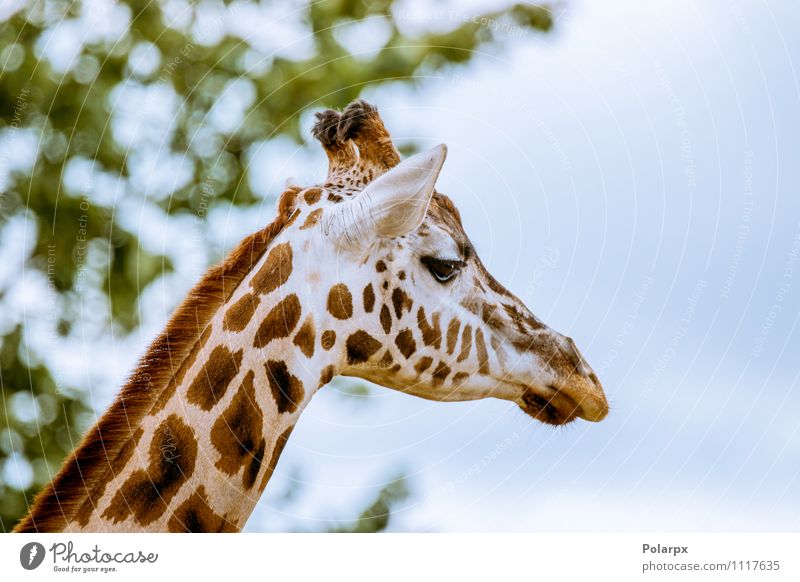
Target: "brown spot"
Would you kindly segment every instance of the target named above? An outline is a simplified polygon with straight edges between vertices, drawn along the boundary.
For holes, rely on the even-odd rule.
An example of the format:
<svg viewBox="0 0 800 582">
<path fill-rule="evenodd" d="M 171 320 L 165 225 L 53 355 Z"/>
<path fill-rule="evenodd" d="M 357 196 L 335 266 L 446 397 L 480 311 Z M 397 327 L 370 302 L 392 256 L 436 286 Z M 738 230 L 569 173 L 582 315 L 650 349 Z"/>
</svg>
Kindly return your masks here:
<svg viewBox="0 0 800 582">
<path fill-rule="evenodd" d="M 335 331 L 331 330 L 325 330 L 321 335 L 321 345 L 324 350 L 328 351 L 334 347 L 336 339 L 336 335 Z"/>
<path fill-rule="evenodd" d="M 363 303 L 365 312 L 370 313 L 372 312 L 374 307 L 375 301 L 375 296 L 373 288 L 371 283 L 364 287 L 363 294 Z"/>
<path fill-rule="evenodd" d="M 265 366 L 266 371 L 273 397 L 278 409 L 278 413 L 289 412 L 295 412 L 305 396 L 303 385 L 301 381 L 290 373 L 285 362 L 283 361 L 268 360 Z"/>
<path fill-rule="evenodd" d="M 481 317 L 484 323 L 489 327 L 496 330 L 502 328 L 504 323 L 501 317 L 498 315 L 496 306 L 488 303 L 483 303 L 480 310 Z"/>
<path fill-rule="evenodd" d="M 74 518 L 82 527 L 87 525 L 91 515 L 96 507 L 94 501 L 101 499 L 107 486 L 117 475 L 121 474 L 134 452 L 143 433 L 143 429 L 139 427 L 130 438 L 125 443 L 118 453 L 117 458 L 112 462 L 108 462 L 108 467 L 102 478 L 97 484 L 93 494 L 87 497 Z"/>
<path fill-rule="evenodd" d="M 431 357 L 425 356 L 419 360 L 415 366 L 415 370 L 418 374 L 422 373 L 430 367 L 433 361 Z"/>
<path fill-rule="evenodd" d="M 439 385 L 443 383 L 449 374 L 450 374 L 451 370 L 444 362 L 440 361 L 432 374 L 433 382 L 435 385 Z"/>
<path fill-rule="evenodd" d="M 452 382 L 454 386 L 459 387 L 463 384 L 465 380 L 466 380 L 471 376 L 465 372 L 457 372 L 453 377 Z"/>
<path fill-rule="evenodd" d="M 330 365 L 325 367 L 322 371 L 320 375 L 319 384 L 319 388 L 320 388 L 328 384 L 333 378 L 335 374 L 335 370 L 334 366 Z"/>
<path fill-rule="evenodd" d="M 251 319 L 260 301 L 259 296 L 252 293 L 248 293 L 243 296 L 230 307 L 225 314 L 223 324 L 225 330 L 237 332 L 242 331 L 247 325 Z"/>
<path fill-rule="evenodd" d="M 349 336 L 346 342 L 346 346 L 348 362 L 351 365 L 365 362 L 379 350 L 382 344 L 363 330 L 359 330 Z"/>
<path fill-rule="evenodd" d="M 343 200 L 342 196 L 333 193 L 329 193 L 327 197 L 329 201 L 336 203 L 340 202 Z"/>
<path fill-rule="evenodd" d="M 183 382 L 185 375 L 194 363 L 210 337 L 212 333 L 212 326 L 208 324 L 200 337 L 189 352 L 174 378 L 177 385 L 179 385 Z"/>
<path fill-rule="evenodd" d="M 254 371 L 250 370 L 245 377 L 239 389 L 235 394 L 229 406 L 214 423 L 211 430 L 211 442 L 220 454 L 215 466 L 227 475 L 235 475 L 244 467 L 243 485 L 247 490 L 253 485 L 260 468 L 264 453 L 265 441 L 262 434 L 263 426 L 263 413 L 256 400 L 254 384 Z"/>
<path fill-rule="evenodd" d="M 352 316 L 353 312 L 352 296 L 347 286 L 343 282 L 333 286 L 329 292 L 327 300 L 327 309 L 336 318 L 342 320 L 348 319 Z"/>
<path fill-rule="evenodd" d="M 154 416 L 164 409 L 175 393 L 178 386 L 182 384 L 186 374 L 193 365 L 197 358 L 200 352 L 211 335 L 212 330 L 212 326 L 208 325 L 189 353 L 173 378 L 169 380 L 151 409 L 149 415 Z"/>
<path fill-rule="evenodd" d="M 503 296 L 509 297 L 513 297 L 511 293 L 501 284 L 487 271 L 479 261 L 480 268 L 483 272 L 486 281 L 490 289 L 496 293 Z"/>
<path fill-rule="evenodd" d="M 416 344 L 411 331 L 406 328 L 399 333 L 395 339 L 395 343 L 398 348 L 404 357 L 407 359 L 416 351 Z"/>
<path fill-rule="evenodd" d="M 450 322 L 448 326 L 447 335 L 447 353 L 452 354 L 454 350 L 457 343 L 458 337 L 458 333 L 460 329 L 460 322 L 457 318 L 453 318 Z"/>
<path fill-rule="evenodd" d="M 402 316 L 402 313 L 404 308 L 410 311 L 413 304 L 413 302 L 401 288 L 397 287 L 392 291 L 392 302 L 396 316 L 399 320 Z"/>
<path fill-rule="evenodd" d="M 305 230 L 314 227 L 319 221 L 321 217 L 323 210 L 322 208 L 319 208 L 311 212 L 310 212 L 303 224 L 300 228 L 300 230 Z"/>
<path fill-rule="evenodd" d="M 187 392 L 187 399 L 192 403 L 207 411 L 211 409 L 225 394 L 229 385 L 238 373 L 244 352 L 242 348 L 233 354 L 226 346 L 220 345 L 214 348 L 202 367 L 198 372 Z"/>
<path fill-rule="evenodd" d="M 290 244 L 287 242 L 276 245 L 267 256 L 262 266 L 250 281 L 251 288 L 258 293 L 263 294 L 269 293 L 276 289 L 287 281 L 292 271 L 292 249 Z"/>
<path fill-rule="evenodd" d="M 462 340 L 461 349 L 457 361 L 460 362 L 466 359 L 469 355 L 471 350 L 472 340 L 472 335 L 471 333 L 472 329 L 470 325 L 466 325 L 463 329 L 462 334 Z"/>
<path fill-rule="evenodd" d="M 186 499 L 173 513 L 167 524 L 168 531 L 175 533 L 233 533 L 239 531 L 239 527 L 235 522 L 229 521 L 224 517 L 217 514 L 211 507 L 204 486 L 200 485 L 191 496 Z"/>
<path fill-rule="evenodd" d="M 406 272 L 403 270 L 401 270 L 398 275 L 398 276 L 401 281 L 406 279 Z"/>
<path fill-rule="evenodd" d="M 376 264 L 376 271 L 379 273 L 385 272 L 387 270 L 387 266 L 383 260 L 378 260 Z"/>
<path fill-rule="evenodd" d="M 304 194 L 304 199 L 307 204 L 312 205 L 317 203 L 320 199 L 322 192 L 323 191 L 319 188 L 316 187 L 307 189 Z"/>
<path fill-rule="evenodd" d="M 290 426 L 278 437 L 274 445 L 272 454 L 263 478 L 258 491 L 263 491 L 274 472 L 276 466 L 288 439 L 294 427 L 295 426 Z"/>
<path fill-rule="evenodd" d="M 134 471 L 116 493 L 101 516 L 116 523 L 123 521 L 132 515 L 140 525 L 145 526 L 156 520 L 164 513 L 172 499 L 191 476 L 195 468 L 198 446 L 192 429 L 179 418 L 176 414 L 172 414 L 161 423 L 154 433 L 149 450 L 149 464 L 147 468 Z"/>
<path fill-rule="evenodd" d="M 439 323 L 440 316 L 438 312 L 432 315 L 430 325 L 427 321 L 424 308 L 420 307 L 418 311 L 418 324 L 423 336 L 423 341 L 426 345 L 433 346 L 440 350 L 442 335 Z"/>
<path fill-rule="evenodd" d="M 485 343 L 483 333 L 481 329 L 477 329 L 475 333 L 475 338 L 479 367 L 479 373 L 484 374 L 489 374 L 488 354 Z"/>
<path fill-rule="evenodd" d="M 501 344 L 500 340 L 496 337 L 495 336 L 491 336 L 490 341 L 490 346 L 491 344 L 493 350 L 497 352 L 497 351 L 501 349 Z"/>
<path fill-rule="evenodd" d="M 297 333 L 293 341 L 294 345 L 298 346 L 304 355 L 309 358 L 313 356 L 315 348 L 315 327 L 313 321 L 313 317 L 309 315 Z"/>
<path fill-rule="evenodd" d="M 259 327 L 255 335 L 254 342 L 254 347 L 261 348 L 265 346 L 273 340 L 288 337 L 292 332 L 298 323 L 301 313 L 301 306 L 298 298 L 296 294 L 292 293 L 286 297 L 271 309 Z"/>
<path fill-rule="evenodd" d="M 387 305 L 383 303 L 380 313 L 380 321 L 385 333 L 388 334 L 390 333 L 392 321 L 390 311 Z"/>
<path fill-rule="evenodd" d="M 522 312 L 515 306 L 510 304 L 509 304 L 503 304 L 503 307 L 508 315 L 515 324 L 518 330 L 522 333 L 526 333 L 545 328 L 544 324 L 533 316 Z M 529 328 L 528 330 L 525 326 Z"/>
<path fill-rule="evenodd" d="M 382 369 L 388 369 L 394 362 L 393 358 L 389 350 L 386 351 L 379 361 L 379 367 Z"/>
</svg>

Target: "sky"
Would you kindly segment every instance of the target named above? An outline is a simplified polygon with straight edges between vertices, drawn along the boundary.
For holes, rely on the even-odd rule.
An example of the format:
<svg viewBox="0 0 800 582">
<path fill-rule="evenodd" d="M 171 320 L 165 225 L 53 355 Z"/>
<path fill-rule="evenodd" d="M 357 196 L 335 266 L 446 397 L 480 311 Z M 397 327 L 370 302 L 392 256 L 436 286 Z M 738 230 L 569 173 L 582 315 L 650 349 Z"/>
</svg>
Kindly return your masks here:
<svg viewBox="0 0 800 582">
<path fill-rule="evenodd" d="M 320 391 L 300 419 L 266 492 L 247 525 L 247 531 L 314 530 L 355 515 L 384 484 L 403 473 L 412 494 L 395 512 L 390 529 L 403 531 L 797 531 L 800 524 L 800 440 L 798 373 L 800 297 L 800 163 L 800 85 L 794 66 L 800 51 L 800 39 L 790 23 L 799 21 L 800 7 L 792 2 L 643 2 L 609 0 L 568 2 L 550 34 L 525 33 L 475 57 L 470 66 L 428 76 L 416 89 L 392 83 L 366 89 L 363 96 L 377 105 L 396 141 L 425 147 L 444 142 L 450 151 L 437 187 L 456 201 L 467 231 L 487 268 L 551 327 L 572 337 L 603 383 L 611 405 L 611 415 L 598 425 L 580 421 L 556 429 L 533 422 L 508 401 L 433 403 L 375 386 L 357 402 L 339 381 Z M 74 343 L 48 355 L 61 383 L 90 382 L 92 406 L 100 413 L 176 304 L 175 293 L 200 275 L 210 255 L 271 220 L 275 208 L 267 202 L 255 209 L 214 208 L 205 219 L 215 249 L 198 246 L 191 216 L 168 223 L 152 209 L 122 197 L 110 201 L 155 253 L 172 248 L 177 271 L 145 290 L 138 306 L 145 322 L 138 333 L 98 345 Z M 280 139 L 253 148 L 248 180 L 266 202 L 291 177 L 303 185 L 317 182 L 325 172 L 324 155 L 313 142 L 301 147 Z M 398 20 L 403 27 L 445 29 L 490 7 L 482 2 L 452 3 L 432 12 L 424 2 L 398 2 Z M 136 103 L 134 112 L 117 111 L 112 128 L 118 140 L 165 140 L 129 125 L 130 116 L 145 111 L 168 116 L 171 94 L 135 95 L 136 87 L 122 87 L 119 103 Z M 247 103 L 247 86 L 236 87 L 210 121 L 224 128 Z M 369 22 L 339 36 L 369 39 L 367 51 L 382 43 L 381 22 Z M 141 160 L 139 169 L 153 191 L 170 191 L 151 170 L 166 160 Z M 5 248 L 26 246 L 24 221 L 3 230 Z M 15 310 L 33 309 L 36 297 L 29 291 L 5 298 Z M 106 324 L 87 309 L 83 325 L 96 330 Z M 14 272 L 12 262 L 0 262 L 0 282 Z M 80 184 L 83 168 L 76 164 L 66 178 Z M 26 150 L 19 146 L 14 153 L 23 165 Z"/>
</svg>

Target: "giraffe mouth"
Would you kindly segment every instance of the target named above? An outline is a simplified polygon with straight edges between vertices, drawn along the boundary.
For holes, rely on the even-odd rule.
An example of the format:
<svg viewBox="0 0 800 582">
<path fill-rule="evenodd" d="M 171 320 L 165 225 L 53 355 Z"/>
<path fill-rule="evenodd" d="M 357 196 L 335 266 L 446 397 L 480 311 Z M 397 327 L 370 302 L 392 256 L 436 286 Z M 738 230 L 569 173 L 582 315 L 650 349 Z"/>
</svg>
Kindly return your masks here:
<svg viewBox="0 0 800 582">
<path fill-rule="evenodd" d="M 556 425 L 566 424 L 578 418 L 593 422 L 599 422 L 607 416 L 609 408 L 606 398 L 596 377 L 592 374 L 590 378 L 574 378 L 562 388 L 551 385 L 540 387 L 527 386 L 523 389 L 519 404 L 523 411 L 533 418 L 547 424 Z"/>
<path fill-rule="evenodd" d="M 553 387 L 548 386 L 546 390 L 550 393 L 546 396 L 529 388 L 522 395 L 520 407 L 524 412 L 533 418 L 544 423 L 557 426 L 566 424 L 583 415 L 580 405 L 567 395 Z"/>
</svg>

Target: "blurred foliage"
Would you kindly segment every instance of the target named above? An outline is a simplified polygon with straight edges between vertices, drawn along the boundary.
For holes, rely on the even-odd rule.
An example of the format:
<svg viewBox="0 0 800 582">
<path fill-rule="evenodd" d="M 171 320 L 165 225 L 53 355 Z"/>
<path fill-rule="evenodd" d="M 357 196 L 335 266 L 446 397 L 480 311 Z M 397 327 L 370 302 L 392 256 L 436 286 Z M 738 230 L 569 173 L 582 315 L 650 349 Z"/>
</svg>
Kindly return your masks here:
<svg viewBox="0 0 800 582">
<path fill-rule="evenodd" d="M 332 527 L 327 531 L 339 533 L 370 533 L 383 531 L 388 528 L 393 508 L 408 498 L 409 491 L 405 476 L 398 476 L 382 487 L 374 499 L 352 523 L 342 524 Z"/>
<path fill-rule="evenodd" d="M 14 221 L 23 221 L 36 236 L 31 248 L 22 250 L 25 275 L 40 274 L 46 284 L 56 316 L 51 318 L 54 340 L 71 341 L 90 290 L 81 276 L 92 278 L 97 312 L 107 312 L 95 335 L 132 333 L 139 326 L 136 305 L 141 291 L 173 268 L 172 258 L 152 253 L 114 209 L 121 199 L 135 199 L 170 216 L 225 205 L 247 206 L 259 201 L 246 181 L 247 151 L 253 145 L 285 135 L 302 144 L 300 118 L 304 112 L 325 107 L 343 107 L 368 86 L 392 81 L 417 86 L 430 74 L 470 60 L 476 48 L 522 37 L 508 31 L 547 30 L 552 25 L 549 9 L 520 3 L 503 11 L 476 16 L 439 12 L 436 32 L 404 33 L 406 15 L 390 0 L 326 0 L 308 3 L 287 2 L 282 10 L 299 22 L 298 40 L 310 40 L 311 52 L 267 51 L 231 33 L 230 21 L 270 7 L 247 1 L 190 3 L 183 0 L 70 1 L 39 0 L 0 10 L 0 80 L 0 144 L 27 130 L 36 139 L 35 160 L 0 183 L 0 234 Z M 91 422 L 85 384 L 61 385 L 29 330 L 35 318 L 6 307 L 19 277 L 14 273 L 4 281 L 0 276 L 0 415 L 0 527 L 7 531 L 26 510 L 29 500 L 48 480 Z M 169 143 L 124 140 L 112 123 L 124 94 L 135 115 L 139 91 L 157 89 L 177 104 L 168 124 Z M 178 155 L 189 177 L 158 193 L 136 173 L 135 164 L 154 149 L 171 165 Z M 351 54 L 341 41 L 342 30 L 365 19 L 377 19 L 389 33 L 384 48 L 368 55 Z M 228 128 L 209 122 L 211 111 L 232 83 L 240 83 L 250 97 L 243 111 L 244 120 Z M 385 528 L 392 500 L 405 495 L 402 484 L 387 488 L 347 531 L 370 531 Z M 75 57 L 59 70 L 45 48 L 56 39 L 78 42 Z M 64 177 L 81 163 L 90 165 L 90 178 L 77 187 Z M 200 194 L 200 183 L 213 178 L 211 200 Z M 87 33 L 70 27 L 87 20 L 91 25 Z M 10 164 L 7 151 L 0 166 Z M 86 341 L 85 332 L 73 341 Z M 56 52 L 68 52 L 68 43 Z"/>
</svg>

